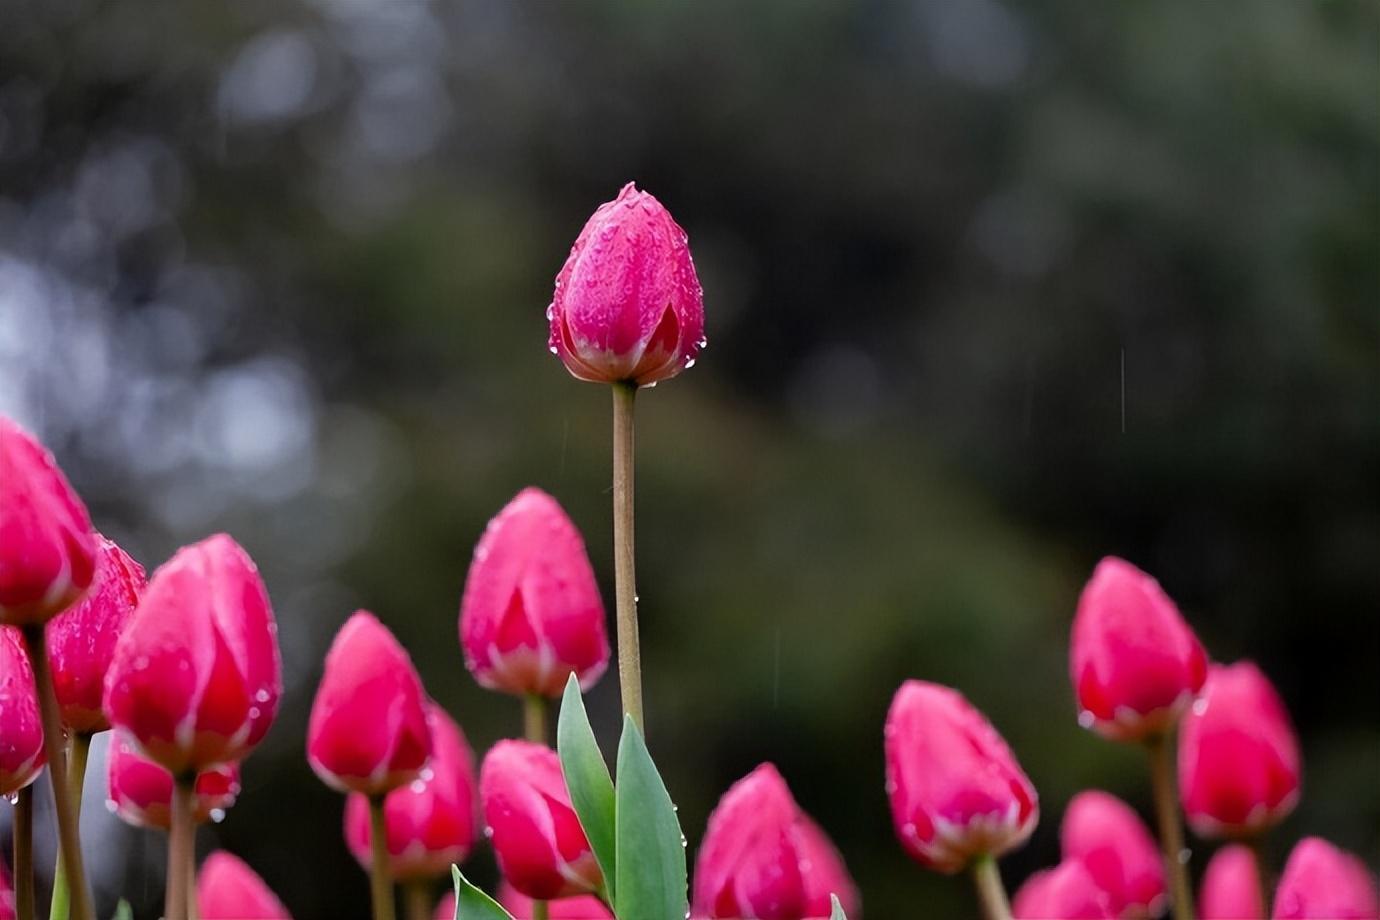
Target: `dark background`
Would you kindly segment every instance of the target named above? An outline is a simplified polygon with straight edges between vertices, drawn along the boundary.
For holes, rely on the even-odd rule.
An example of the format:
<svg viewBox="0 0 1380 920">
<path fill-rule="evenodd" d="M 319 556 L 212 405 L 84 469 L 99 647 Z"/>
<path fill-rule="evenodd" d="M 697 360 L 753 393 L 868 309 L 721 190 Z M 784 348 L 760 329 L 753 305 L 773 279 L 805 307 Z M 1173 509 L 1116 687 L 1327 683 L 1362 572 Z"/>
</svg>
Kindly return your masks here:
<svg viewBox="0 0 1380 920">
<path fill-rule="evenodd" d="M 339 838 L 341 803 L 305 767 L 302 735 L 326 642 L 357 605 L 375 610 L 411 650 L 428 686 L 481 748 L 521 728 L 517 701 L 481 691 L 464 670 L 456 637 L 457 605 L 472 546 L 489 516 L 527 483 L 553 491 L 583 530 L 611 608 L 609 395 L 572 379 L 547 352 L 543 311 L 567 249 L 590 212 L 631 178 L 658 196 L 688 230 L 704 287 L 710 346 L 695 369 L 639 399 L 639 566 L 650 738 L 694 849 L 717 795 L 761 760 L 772 759 L 846 854 L 872 918 L 970 915 L 969 885 L 916 868 L 894 842 L 883 791 L 881 724 L 892 691 L 912 675 L 958 685 L 1005 733 L 1042 795 L 1044 817 L 1030 845 L 1003 861 L 1010 884 L 1057 858 L 1057 819 L 1078 788 L 1107 787 L 1149 813 L 1141 755 L 1078 729 L 1066 676 L 1066 638 L 1079 587 L 1101 554 L 1120 553 L 1158 576 L 1218 660 L 1256 658 L 1284 694 L 1302 734 L 1306 772 L 1302 804 L 1268 844 L 1277 865 L 1304 832 L 1380 858 L 1380 259 L 1380 16 L 1374 3 L 845 2 L 838 0 L 541 3 L 498 0 L 287 0 L 209 3 L 0 0 L 0 408 L 43 436 L 89 503 L 96 523 L 152 569 L 180 544 L 228 529 L 261 564 L 280 621 L 288 692 L 277 726 L 245 767 L 246 791 L 225 822 L 200 837 L 246 856 L 301 918 L 363 916 L 367 884 Z M 163 842 L 105 819 L 97 778 L 85 813 L 103 912 L 120 890 L 156 916 Z M 590 697 L 597 732 L 612 746 L 618 692 L 611 672 Z M 466 870 L 490 883 L 492 856 L 482 845 Z"/>
</svg>

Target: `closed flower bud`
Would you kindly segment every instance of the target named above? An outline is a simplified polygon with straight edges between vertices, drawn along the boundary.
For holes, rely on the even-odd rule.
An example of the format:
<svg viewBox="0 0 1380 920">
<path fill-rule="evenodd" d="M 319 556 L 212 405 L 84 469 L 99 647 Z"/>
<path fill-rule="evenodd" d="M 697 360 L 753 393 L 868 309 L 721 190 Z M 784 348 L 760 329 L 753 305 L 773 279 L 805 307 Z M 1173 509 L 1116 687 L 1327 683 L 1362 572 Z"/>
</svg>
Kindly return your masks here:
<svg viewBox="0 0 1380 920">
<path fill-rule="evenodd" d="M 525 488 L 491 521 L 476 548 L 465 585 L 460 618 L 460 637 L 467 667 L 482 686 L 514 693 L 559 696 L 570 674 L 575 673 L 583 688 L 592 685 L 606 669 L 610 654 L 600 593 L 580 533 L 555 500 L 537 488 Z"/>
<path fill-rule="evenodd" d="M 0 795 L 10 795 L 27 786 L 37 778 L 45 762 L 44 739 L 32 667 L 18 630 L 10 627 L 0 627 Z"/>
<path fill-rule="evenodd" d="M 1219 849 L 1210 860 L 1204 874 L 1198 901 L 1199 920 L 1253 920 L 1266 917 L 1266 906 L 1261 901 L 1261 888 L 1255 856 L 1246 845 L 1232 844 Z"/>
<path fill-rule="evenodd" d="M 1043 870 L 1032 874 L 1016 893 L 1012 905 L 1013 920 L 1103 920 L 1117 917 L 1110 905 L 1107 893 L 1098 886 L 1086 866 L 1079 860 L 1066 860 L 1053 869 Z"/>
<path fill-rule="evenodd" d="M 592 895 L 580 895 L 547 901 L 549 920 L 613 920 L 614 916 L 598 898 Z M 517 891 L 509 884 L 505 882 L 499 886 L 498 901 L 516 920 L 532 920 L 534 901 Z"/>
<path fill-rule="evenodd" d="M 547 900 L 597 891 L 603 881 L 600 869 L 572 806 L 556 752 L 540 744 L 514 740 L 499 741 L 484 758 L 480 776 L 480 791 L 484 817 L 501 872 L 516 890 L 534 899 Z"/>
<path fill-rule="evenodd" d="M 615 200 L 599 206 L 582 230 L 556 279 L 555 292 L 546 316 L 550 324 L 550 348 L 578 379 L 606 383 L 631 382 L 643 387 L 668 379 L 691 365 L 705 344 L 703 298 L 684 232 L 655 197 L 628 183 Z"/>
<path fill-rule="evenodd" d="M 1359 858 L 1316 837 L 1302 839 L 1296 846 L 1285 865 L 1274 900 L 1273 917 L 1277 920 L 1361 920 L 1374 920 L 1380 916 L 1380 899 L 1374 878 Z"/>
<path fill-rule="evenodd" d="M 47 624 L 47 644 L 55 694 L 58 701 L 64 726 L 72 732 L 91 734 L 109 729 L 110 725 L 102 708 L 104 681 L 112 661 L 116 643 L 131 619 L 146 582 L 144 569 L 112 541 L 100 537 L 95 575 L 89 590 L 83 598 Z"/>
<path fill-rule="evenodd" d="M 0 862 L 0 920 L 15 920 L 16 914 L 15 894 L 9 873 L 2 862 Z"/>
<path fill-rule="evenodd" d="M 135 826 L 168 830 L 171 824 L 172 776 L 165 768 L 143 756 L 129 739 L 118 733 L 112 739 L 107 755 L 107 779 L 109 803 L 120 818 Z M 240 791 L 240 771 L 237 763 L 228 763 L 209 768 L 197 774 L 194 785 L 195 797 L 194 819 L 198 824 L 211 820 L 219 821 L 226 810 L 233 805 Z"/>
<path fill-rule="evenodd" d="M 1174 604 L 1154 579 L 1126 561 L 1109 556 L 1101 561 L 1080 596 L 1072 632 L 1070 671 L 1080 712 L 1079 723 L 1115 740 L 1140 740 L 1170 728 L 1204 683 L 1208 663 L 1202 647 Z"/>
<path fill-rule="evenodd" d="M 712 813 L 697 855 L 694 876 L 692 915 L 697 918 L 760 918 L 764 920 L 794 920 L 829 917 L 831 893 L 837 894 L 850 918 L 857 913 L 857 891 L 836 849 L 819 827 L 799 809 L 780 773 L 770 763 L 761 765 L 727 790 Z"/>
<path fill-rule="evenodd" d="M 1243 661 L 1230 666 L 1214 665 L 1198 701 L 1181 725 L 1178 755 L 1179 792 L 1187 820 L 1196 833 L 1203 837 L 1250 836 L 1272 826 L 1289 814 L 1298 802 L 1301 770 L 1298 744 L 1286 709 L 1270 682 L 1253 663 Z"/>
<path fill-rule="evenodd" d="M 391 877 L 400 881 L 448 875 L 450 866 L 465 861 L 475 840 L 478 797 L 473 754 L 459 726 L 434 702 L 426 710 L 432 745 L 432 756 L 417 779 L 388 793 L 384 806 Z M 352 793 L 347 802 L 344 821 L 346 844 L 366 871 L 372 866 L 370 814 L 367 797 Z"/>
<path fill-rule="evenodd" d="M 373 614 L 361 610 L 352 615 L 336 635 L 326 657 L 324 673 L 312 707 L 308 729 L 307 750 L 309 764 L 324 782 L 341 791 L 354 791 L 370 796 L 386 793 L 416 779 L 431 753 L 431 737 L 427 722 L 425 693 L 407 652 Z"/>
<path fill-rule="evenodd" d="M 889 710 L 885 731 L 887 786 L 895 830 L 908 852 L 925 866 L 950 874 L 962 870 L 975 856 L 997 856 L 1026 841 L 1038 820 L 1038 795 L 1005 742 L 985 717 L 954 689 L 912 679 L 899 688 Z"/>
<path fill-rule="evenodd" d="M 44 623 L 77 600 L 92 582 L 97 548 L 86 509 L 44 447 L 11 420 L 0 415 L 0 624 L 25 625 Z"/>
<path fill-rule="evenodd" d="M 1163 862 L 1155 840 L 1136 812 L 1121 800 L 1105 792 L 1093 790 L 1080 793 L 1068 804 L 1061 827 L 1061 847 L 1064 861 L 1081 861 L 1099 888 L 1106 892 L 1113 917 L 1136 918 L 1158 916 L 1167 901 Z"/>
<path fill-rule="evenodd" d="M 112 725 L 129 733 L 146 755 L 177 775 L 199 772 L 217 764 L 243 759 L 262 740 L 276 716 L 282 689 L 276 627 L 265 586 L 248 554 L 229 536 L 220 534 L 183 548 L 156 571 L 116 647 L 105 685 L 104 707 Z"/>
<path fill-rule="evenodd" d="M 206 858 L 197 879 L 196 892 L 198 912 L 201 920 L 291 920 L 291 916 L 281 902 L 261 878 L 240 859 L 225 851 L 216 851 Z"/>
</svg>

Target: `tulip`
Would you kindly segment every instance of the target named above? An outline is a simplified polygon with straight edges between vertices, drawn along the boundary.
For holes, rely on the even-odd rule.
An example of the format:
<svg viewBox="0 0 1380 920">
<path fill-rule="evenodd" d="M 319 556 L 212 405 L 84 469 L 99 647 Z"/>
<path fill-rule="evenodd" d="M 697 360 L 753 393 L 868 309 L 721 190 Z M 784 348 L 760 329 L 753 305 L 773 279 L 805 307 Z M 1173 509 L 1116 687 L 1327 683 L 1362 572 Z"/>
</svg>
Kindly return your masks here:
<svg viewBox="0 0 1380 920">
<path fill-rule="evenodd" d="M 16 920 L 16 894 L 8 871 L 0 861 L 0 920 Z"/>
<path fill-rule="evenodd" d="M 485 756 L 480 773 L 480 793 L 484 817 L 501 872 L 516 890 L 536 900 L 547 900 L 600 891 L 603 875 L 571 804 L 556 752 L 542 745 L 524 741 L 506 740 L 498 742 Z"/>
<path fill-rule="evenodd" d="M 221 763 L 244 758 L 262 740 L 277 713 L 282 687 L 277 631 L 265 586 L 248 554 L 230 537 L 221 533 L 181 549 L 154 573 L 134 615 L 117 643 L 105 686 L 105 709 L 111 723 L 131 735 L 146 755 L 178 776 L 189 776 Z"/>
<path fill-rule="evenodd" d="M 1211 859 L 1204 873 L 1199 896 L 1199 915 L 1202 920 L 1251 920 L 1268 916 L 1262 899 L 1260 879 L 1255 854 L 1244 844 L 1232 844 L 1219 849 Z"/>
<path fill-rule="evenodd" d="M 799 809 L 782 777 L 772 764 L 763 764 L 732 786 L 724 795 L 710 817 L 695 864 L 692 915 L 707 918 L 761 918 L 765 920 L 796 920 L 830 915 L 830 893 L 837 894 L 850 917 L 857 913 L 857 891 L 836 849 L 821 829 Z"/>
<path fill-rule="evenodd" d="M 1109 556 L 1100 562 L 1082 593 L 1073 626 L 1070 671 L 1080 710 L 1080 723 L 1116 740 L 1141 740 L 1169 729 L 1205 682 L 1207 664 L 1204 650 L 1169 598 L 1154 579 L 1126 561 Z"/>
<path fill-rule="evenodd" d="M 1316 837 L 1302 839 L 1296 846 L 1287 861 L 1275 895 L 1273 917 L 1277 920 L 1302 920 L 1308 918 L 1335 920 L 1351 920 L 1380 917 L 1380 899 L 1374 878 L 1359 858 Z"/>
<path fill-rule="evenodd" d="M 1167 900 L 1164 869 L 1155 840 L 1136 812 L 1121 800 L 1105 792 L 1093 790 L 1080 793 L 1068 804 L 1061 827 L 1062 858 L 1067 862 L 1081 862 L 1099 888 L 1107 894 L 1109 908 L 1115 917 L 1134 918 L 1157 917 Z"/>
<path fill-rule="evenodd" d="M 574 673 L 586 690 L 604 673 L 610 654 L 599 590 L 580 533 L 553 497 L 536 488 L 525 488 L 491 521 L 476 548 L 467 578 L 460 613 L 460 637 L 467 667 L 482 686 L 517 694 L 561 695 L 569 675 Z"/>
<path fill-rule="evenodd" d="M 979 856 L 998 856 L 1027 840 L 1038 819 L 1038 795 L 1009 748 L 987 719 L 953 688 L 911 679 L 899 688 L 888 714 L 885 731 L 888 792 L 895 829 L 909 854 L 926 866 L 948 874 L 958 872 Z"/>
<path fill-rule="evenodd" d="M 577 895 L 547 902 L 549 920 L 613 920 L 614 916 L 598 898 L 591 895 Z M 522 894 L 505 882 L 499 886 L 498 901 L 516 920 L 534 920 L 534 901 Z M 446 920 L 453 918 L 453 903 L 451 913 Z"/>
<path fill-rule="evenodd" d="M 239 858 L 225 851 L 215 851 L 205 860 L 197 880 L 196 893 L 197 906 L 201 920 L 291 920 L 290 914 L 262 879 Z"/>
<path fill-rule="evenodd" d="M 104 681 L 113 659 L 116 643 L 132 616 L 146 582 L 144 569 L 111 540 L 100 538 L 95 574 L 88 592 L 81 600 L 48 623 L 46 629 L 54 687 L 64 726 L 73 733 L 88 735 L 110 729 L 110 724 L 102 708 Z"/>
<path fill-rule="evenodd" d="M 705 344 L 703 298 L 684 232 L 657 199 L 628 182 L 615 200 L 599 206 L 581 231 L 556 279 L 554 296 L 547 313 L 550 329 L 550 347 L 577 379 L 608 383 L 629 382 L 642 387 L 670 378 L 691 365 Z"/>
<path fill-rule="evenodd" d="M 48 452 L 30 435 L 5 416 L 0 416 L 0 624 L 26 626 L 41 625 L 77 600 L 92 582 L 97 550 L 86 509 Z"/>
<path fill-rule="evenodd" d="M 1017 892 L 1013 900 L 1012 915 L 1015 920 L 1098 920 L 1119 916 L 1111 908 L 1107 893 L 1101 889 L 1086 866 L 1079 860 L 1066 860 L 1055 868 L 1033 873 Z"/>
<path fill-rule="evenodd" d="M 1253 663 L 1243 661 L 1229 666 L 1213 665 L 1201 696 L 1181 725 L 1178 758 L 1180 795 L 1187 820 L 1196 833 L 1205 837 L 1251 837 L 1278 823 L 1294 809 L 1299 797 L 1301 765 L 1298 743 L 1286 709 L 1270 682 Z"/>
<path fill-rule="evenodd" d="M 324 673 L 311 710 L 307 746 L 309 764 L 322 780 L 335 789 L 377 797 L 416 779 L 431 753 L 431 737 L 427 721 L 425 691 L 407 653 L 383 624 L 371 613 L 361 610 L 352 615 L 336 636 L 326 656 Z"/>
<path fill-rule="evenodd" d="M 11 795 L 29 785 L 36 779 L 45 763 L 44 735 L 31 664 L 17 629 L 0 626 L 0 740 L 0 795 Z"/>
<path fill-rule="evenodd" d="M 409 881 L 449 875 L 450 865 L 464 862 L 474 842 L 476 830 L 476 785 L 474 756 L 460 727 L 434 702 L 426 708 L 433 754 L 418 779 L 387 794 L 384 805 L 390 876 L 399 881 Z M 347 800 L 344 824 L 346 842 L 356 859 L 368 871 L 372 863 L 370 817 L 367 797 L 356 793 Z"/>
<path fill-rule="evenodd" d="M 172 821 L 173 776 L 164 767 L 144 757 L 129 739 L 117 733 L 110 745 L 107 755 L 107 778 L 109 803 L 119 817 L 133 826 L 170 830 Z M 220 819 L 226 810 L 234 804 L 240 790 L 239 767 L 237 763 L 228 763 L 206 769 L 197 775 L 194 782 L 195 799 L 192 819 L 197 823 Z"/>
</svg>

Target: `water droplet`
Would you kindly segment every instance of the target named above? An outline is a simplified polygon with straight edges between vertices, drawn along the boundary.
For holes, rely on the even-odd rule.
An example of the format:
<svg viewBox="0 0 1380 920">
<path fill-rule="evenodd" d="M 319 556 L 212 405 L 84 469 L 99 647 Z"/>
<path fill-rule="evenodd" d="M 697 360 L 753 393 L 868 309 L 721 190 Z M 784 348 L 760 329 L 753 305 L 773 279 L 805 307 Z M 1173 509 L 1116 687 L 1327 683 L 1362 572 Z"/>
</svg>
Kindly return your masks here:
<svg viewBox="0 0 1380 920">
<path fill-rule="evenodd" d="M 215 808 L 210 810 L 208 814 L 210 819 L 214 823 L 220 823 L 226 818 L 226 813 L 225 809 Z"/>
<path fill-rule="evenodd" d="M 255 700 L 260 703 L 265 703 L 269 701 L 271 694 L 266 688 L 260 688 L 255 694 Z"/>
<path fill-rule="evenodd" d="M 1195 700 L 1192 706 L 1192 710 L 1195 715 L 1201 716 L 1205 714 L 1208 708 L 1208 700 L 1205 698 L 1200 698 Z"/>
<path fill-rule="evenodd" d="M 1078 715 L 1078 724 L 1085 729 L 1090 729 L 1094 726 L 1096 719 L 1093 713 L 1087 710 L 1081 710 Z"/>
</svg>

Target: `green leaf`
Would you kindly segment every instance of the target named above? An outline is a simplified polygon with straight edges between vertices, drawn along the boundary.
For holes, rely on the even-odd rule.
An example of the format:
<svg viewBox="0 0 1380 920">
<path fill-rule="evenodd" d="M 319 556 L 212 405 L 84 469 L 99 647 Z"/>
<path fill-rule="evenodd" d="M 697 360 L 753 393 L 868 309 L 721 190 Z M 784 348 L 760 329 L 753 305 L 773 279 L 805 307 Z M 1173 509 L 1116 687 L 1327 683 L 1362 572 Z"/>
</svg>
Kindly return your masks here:
<svg viewBox="0 0 1380 920">
<path fill-rule="evenodd" d="M 467 880 L 456 866 L 452 865 L 452 870 L 456 896 L 456 905 L 455 920 L 515 920 L 512 916 L 497 902 Z"/>
<path fill-rule="evenodd" d="M 848 920 L 837 895 L 831 894 L 831 911 L 829 920 Z"/>
<path fill-rule="evenodd" d="M 634 722 L 629 715 L 625 720 L 617 758 L 616 816 L 617 882 L 614 903 L 616 916 L 630 920 L 683 920 L 687 915 L 687 876 L 685 843 L 671 799 Z"/>
<path fill-rule="evenodd" d="M 133 914 L 132 909 L 128 901 L 122 898 L 118 901 L 113 920 L 133 920 Z"/>
<path fill-rule="evenodd" d="M 613 783 L 589 722 L 576 676 L 572 674 L 567 683 L 558 717 L 557 746 L 564 776 L 576 813 L 590 843 L 603 875 L 609 899 L 614 900 L 616 863 L 615 824 L 616 798 Z"/>
</svg>

